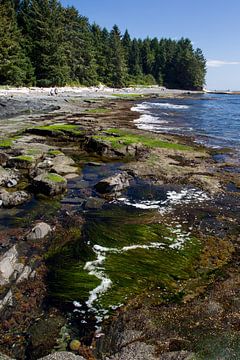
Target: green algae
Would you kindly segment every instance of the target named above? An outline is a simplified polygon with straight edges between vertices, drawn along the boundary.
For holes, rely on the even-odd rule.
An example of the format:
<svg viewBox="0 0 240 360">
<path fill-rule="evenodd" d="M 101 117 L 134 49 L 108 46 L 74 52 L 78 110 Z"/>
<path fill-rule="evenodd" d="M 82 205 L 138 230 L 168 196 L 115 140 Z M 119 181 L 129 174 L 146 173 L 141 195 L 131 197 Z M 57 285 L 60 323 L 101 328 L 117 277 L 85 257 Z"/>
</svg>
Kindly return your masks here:
<svg viewBox="0 0 240 360">
<path fill-rule="evenodd" d="M 50 181 L 53 182 L 59 183 L 64 182 L 65 182 L 65 179 L 61 176 L 57 174 L 53 173 L 48 173 L 45 175 L 45 179 Z"/>
<path fill-rule="evenodd" d="M 119 129 L 109 129 L 105 131 L 100 135 L 95 135 L 93 138 L 100 140 L 109 142 L 114 149 L 119 149 L 123 146 L 128 146 L 134 144 L 139 144 L 147 147 L 148 148 L 163 148 L 179 150 L 184 150 L 189 151 L 194 149 L 189 146 L 177 143 L 174 143 L 157 139 L 157 138 L 150 135 L 144 135 L 132 134 L 123 130 Z"/>
<path fill-rule="evenodd" d="M 15 137 L 10 137 L 12 138 L 4 139 L 0 139 L 0 148 L 11 148 L 13 145 L 14 140 L 18 139 Z"/>
<path fill-rule="evenodd" d="M 63 152 L 62 152 L 59 150 L 49 150 L 48 153 L 48 155 L 53 156 L 64 155 Z"/>
<path fill-rule="evenodd" d="M 143 98 L 147 96 L 143 94 L 132 93 L 129 93 L 127 94 L 111 94 L 114 96 L 118 98 L 127 99 L 132 99 Z"/>
<path fill-rule="evenodd" d="M 45 131 L 52 133 L 52 132 L 61 134 L 63 133 L 75 135 L 81 135 L 82 133 L 82 132 L 77 125 L 69 124 L 53 124 L 51 125 L 40 126 L 38 127 L 32 128 L 32 130 L 36 130 Z"/>
<path fill-rule="evenodd" d="M 108 113 L 112 110 L 111 109 L 105 108 L 98 108 L 94 109 L 86 109 L 85 111 L 86 113 L 95 114 L 103 114 Z"/>
<path fill-rule="evenodd" d="M 96 260 L 96 255 L 92 249 L 93 245 L 116 249 L 116 252 L 106 253 L 106 258 L 101 267 L 103 272 L 112 280 L 112 286 L 110 290 L 101 296 L 95 305 L 104 308 L 124 302 L 127 297 L 131 297 L 141 293 L 151 286 L 169 286 L 177 280 L 185 280 L 196 275 L 194 265 L 198 259 L 201 246 L 198 240 L 194 238 L 189 239 L 180 250 L 169 247 L 176 241 L 176 236 L 170 228 L 158 223 L 149 223 L 149 214 L 136 216 L 137 212 L 130 213 L 129 211 L 121 209 L 114 211 L 109 210 L 95 213 L 90 216 L 83 228 L 83 237 L 76 242 L 67 246 L 61 253 L 49 259 L 51 276 L 50 283 L 50 293 L 53 298 L 63 301 L 72 301 L 76 300 L 86 301 L 89 296 L 89 292 L 98 286 L 101 281 L 95 276 L 88 273 L 84 268 L 86 262 Z M 146 246 L 146 248 L 135 248 L 125 251 L 121 251 L 125 246 Z M 147 248 L 152 243 L 162 243 L 160 248 Z"/>
<path fill-rule="evenodd" d="M 34 157 L 30 155 L 20 155 L 12 158 L 15 160 L 26 162 L 32 163 L 34 161 Z"/>
</svg>

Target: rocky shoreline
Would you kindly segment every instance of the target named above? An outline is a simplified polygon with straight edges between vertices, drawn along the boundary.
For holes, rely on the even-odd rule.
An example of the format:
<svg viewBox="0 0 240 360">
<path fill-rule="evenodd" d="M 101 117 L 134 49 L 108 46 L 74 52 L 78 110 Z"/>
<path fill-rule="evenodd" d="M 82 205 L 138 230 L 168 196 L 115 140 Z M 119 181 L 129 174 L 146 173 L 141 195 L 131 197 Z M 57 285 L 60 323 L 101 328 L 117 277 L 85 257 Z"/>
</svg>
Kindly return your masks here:
<svg viewBox="0 0 240 360">
<path fill-rule="evenodd" d="M 179 92 L 173 93 L 158 89 L 147 94 L 140 90 L 133 93 L 120 92 L 112 94 L 94 89 L 86 94 L 63 93 L 54 98 L 40 94 L 29 100 L 29 95 L 5 94 L 0 100 L 2 108 L 0 128 L 0 175 L 1 247 L 0 270 L 1 291 L 0 308 L 2 320 L 0 328 L 0 350 L 14 358 L 35 360 L 48 354 L 53 350 L 70 350 L 74 334 L 64 328 L 67 319 L 56 306 L 45 305 L 48 294 L 46 286 L 46 259 L 65 244 L 70 243 L 80 236 L 79 231 L 84 221 L 81 211 L 101 209 L 103 205 L 118 198 L 134 179 L 142 179 L 157 186 L 168 184 L 197 188 L 207 194 L 212 203 L 205 205 L 198 204 L 193 211 L 186 206 L 184 211 L 190 226 L 194 226 L 195 234 L 200 240 L 203 248 L 195 266 L 198 276 L 184 281 L 176 280 L 166 301 L 161 292 L 161 302 L 155 300 L 156 289 L 148 288 L 117 311 L 103 326 L 104 337 L 92 338 L 91 346 L 83 343 L 72 349 L 78 356 L 62 354 L 52 355 L 48 359 L 80 359 L 82 355 L 87 359 L 198 359 L 198 343 L 204 342 L 202 333 L 214 323 L 213 338 L 222 328 L 222 335 L 230 334 L 233 342 L 238 333 L 239 296 L 236 285 L 239 281 L 237 273 L 239 240 L 239 180 L 233 164 L 214 161 L 214 151 L 197 145 L 190 138 L 161 134 L 157 135 L 135 129 L 133 121 L 138 115 L 131 111 L 132 103 L 146 96 L 192 96 Z M 88 184 L 81 177 L 84 163 L 93 168 L 114 162 L 114 169 L 94 185 Z M 174 215 L 165 213 L 159 221 L 168 224 Z M 74 192 L 74 180 L 84 191 L 78 197 Z M 224 170 L 226 166 L 233 166 L 232 173 Z M 16 219 L 10 226 L 5 219 Z M 48 337 L 52 337 L 50 344 L 46 344 Z M 21 218 L 22 210 L 27 218 Z M 80 205 L 82 210 L 75 210 Z"/>
</svg>

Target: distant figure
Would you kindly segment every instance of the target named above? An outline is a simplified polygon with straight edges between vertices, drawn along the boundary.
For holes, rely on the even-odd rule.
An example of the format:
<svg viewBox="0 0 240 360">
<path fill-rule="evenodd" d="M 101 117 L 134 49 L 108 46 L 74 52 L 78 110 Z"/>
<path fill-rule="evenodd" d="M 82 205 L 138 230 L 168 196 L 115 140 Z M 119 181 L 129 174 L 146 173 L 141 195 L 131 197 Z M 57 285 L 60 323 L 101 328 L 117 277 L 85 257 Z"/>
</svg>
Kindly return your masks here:
<svg viewBox="0 0 240 360">
<path fill-rule="evenodd" d="M 57 96 L 58 94 L 58 90 L 56 86 L 53 87 L 52 86 L 49 92 L 49 95 L 52 96 Z"/>
</svg>

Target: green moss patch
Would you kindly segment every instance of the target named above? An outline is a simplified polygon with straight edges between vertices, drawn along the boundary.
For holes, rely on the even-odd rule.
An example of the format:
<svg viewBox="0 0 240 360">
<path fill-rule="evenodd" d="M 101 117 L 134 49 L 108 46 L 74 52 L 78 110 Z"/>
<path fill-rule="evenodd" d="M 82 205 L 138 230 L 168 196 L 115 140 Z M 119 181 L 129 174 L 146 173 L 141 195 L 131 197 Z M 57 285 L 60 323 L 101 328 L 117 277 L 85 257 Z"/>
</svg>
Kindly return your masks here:
<svg viewBox="0 0 240 360">
<path fill-rule="evenodd" d="M 11 147 L 13 144 L 13 140 L 11 139 L 0 139 L 0 148 L 11 148 Z"/>
<path fill-rule="evenodd" d="M 122 147 L 122 146 L 126 146 L 134 144 L 140 144 L 149 148 L 165 148 L 179 150 L 184 150 L 189 151 L 194 149 L 189 146 L 181 144 L 164 141 L 156 138 L 149 135 L 143 135 L 131 134 L 123 130 L 119 129 L 110 129 L 106 131 L 105 130 L 105 134 L 93 136 L 96 140 L 100 140 L 110 142 L 114 149 L 118 149 Z"/>
<path fill-rule="evenodd" d="M 62 133 L 67 133 L 75 135 L 79 135 L 82 134 L 81 130 L 78 129 L 80 128 L 76 125 L 68 124 L 52 124 L 54 125 L 49 125 L 37 127 L 36 127 L 31 130 L 39 130 L 52 132 L 61 134 Z"/>
<path fill-rule="evenodd" d="M 48 153 L 48 155 L 52 156 L 65 155 L 59 150 L 49 150 Z"/>
<path fill-rule="evenodd" d="M 146 97 L 146 95 L 133 93 L 128 93 L 130 94 L 111 94 L 116 97 L 126 99 L 124 98 L 128 99 L 131 98 L 129 99 L 133 98 L 135 99 L 137 98 L 141 98 Z"/>
<path fill-rule="evenodd" d="M 95 114 L 103 114 L 108 113 L 112 110 L 111 109 L 103 108 L 98 108 L 94 109 L 89 109 L 85 110 L 86 113 Z"/>
<path fill-rule="evenodd" d="M 20 155 L 13 158 L 15 160 L 26 162 L 32 162 L 34 161 L 34 157 L 30 155 Z"/>
<path fill-rule="evenodd" d="M 53 173 L 47 173 L 44 178 L 47 180 L 58 183 L 65 182 L 65 179 L 61 176 L 57 174 Z"/>
</svg>

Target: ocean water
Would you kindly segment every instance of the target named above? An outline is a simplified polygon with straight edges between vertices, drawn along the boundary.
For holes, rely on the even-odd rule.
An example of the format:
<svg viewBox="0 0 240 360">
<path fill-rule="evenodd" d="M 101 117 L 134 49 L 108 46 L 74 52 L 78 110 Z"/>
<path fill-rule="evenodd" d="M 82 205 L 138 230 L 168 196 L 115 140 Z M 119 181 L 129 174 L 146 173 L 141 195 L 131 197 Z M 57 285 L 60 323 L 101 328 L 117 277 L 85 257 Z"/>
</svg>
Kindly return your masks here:
<svg viewBox="0 0 240 360">
<path fill-rule="evenodd" d="M 240 148 L 240 95 L 227 95 L 205 94 L 203 95 L 195 95 L 184 98 L 174 99 L 156 99 L 143 102 L 136 105 L 131 109 L 140 113 L 140 118 L 134 121 L 138 128 L 154 132 L 163 132 L 184 135 L 194 136 L 197 142 L 202 143 L 208 146 L 216 148 L 228 147 L 236 149 Z"/>
</svg>

